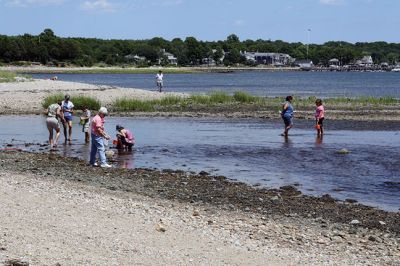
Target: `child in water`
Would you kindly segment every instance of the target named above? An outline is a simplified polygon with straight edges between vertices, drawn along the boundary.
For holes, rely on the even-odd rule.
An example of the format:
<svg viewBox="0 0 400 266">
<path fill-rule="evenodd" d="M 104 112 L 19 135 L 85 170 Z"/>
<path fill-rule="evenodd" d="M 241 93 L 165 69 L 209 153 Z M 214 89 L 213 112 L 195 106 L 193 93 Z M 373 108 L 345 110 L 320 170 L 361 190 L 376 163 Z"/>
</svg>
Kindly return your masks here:
<svg viewBox="0 0 400 266">
<path fill-rule="evenodd" d="M 80 116 L 80 123 L 82 126 L 82 132 L 86 133 L 85 134 L 85 143 L 89 143 L 90 141 L 90 121 L 91 113 L 87 106 L 85 106 L 82 108 L 83 114 L 81 118 Z"/>
<path fill-rule="evenodd" d="M 323 134 L 323 130 L 324 112 L 324 107 L 321 99 L 317 99 L 315 103 L 316 103 L 316 110 L 315 115 L 316 123 L 315 127 L 317 130 L 317 134 L 318 136 L 322 136 Z"/>
</svg>

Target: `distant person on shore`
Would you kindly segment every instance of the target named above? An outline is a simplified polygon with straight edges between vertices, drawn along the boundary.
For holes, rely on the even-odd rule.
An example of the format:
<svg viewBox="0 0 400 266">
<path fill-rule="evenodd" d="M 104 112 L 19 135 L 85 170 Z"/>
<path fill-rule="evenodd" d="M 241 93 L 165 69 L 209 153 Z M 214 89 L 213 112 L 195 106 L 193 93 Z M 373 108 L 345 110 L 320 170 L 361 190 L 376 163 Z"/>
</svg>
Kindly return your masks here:
<svg viewBox="0 0 400 266">
<path fill-rule="evenodd" d="M 64 121 L 64 119 L 63 114 L 61 110 L 61 105 L 60 107 L 61 102 L 57 103 L 55 103 L 50 105 L 45 112 L 47 116 L 46 121 L 46 125 L 49 132 L 49 143 L 51 148 L 53 148 L 57 147 L 60 134 L 60 125 L 59 121 L 65 122 Z M 53 131 L 57 132 L 56 133 L 55 139 L 53 141 Z"/>
<path fill-rule="evenodd" d="M 105 116 L 109 114 L 105 107 L 101 107 L 99 110 L 97 115 L 92 119 L 91 132 L 91 144 L 90 161 L 90 165 L 97 166 L 96 159 L 97 152 L 99 153 L 100 163 L 100 167 L 108 168 L 113 166 L 108 164 L 106 160 L 105 149 L 105 140 L 109 140 L 110 136 L 105 132 L 104 126 L 105 120 Z"/>
<path fill-rule="evenodd" d="M 316 110 L 315 115 L 316 123 L 315 127 L 317 131 L 317 135 L 320 136 L 324 135 L 323 134 L 323 129 L 324 113 L 324 107 L 321 99 L 317 99 L 315 103 L 316 103 Z"/>
<path fill-rule="evenodd" d="M 74 108 L 74 104 L 70 101 L 70 95 L 68 94 L 66 94 L 64 98 L 64 101 L 62 101 L 61 105 L 64 116 L 65 121 L 63 124 L 64 134 L 65 138 L 65 142 L 66 144 L 68 139 L 69 143 L 72 139 L 71 134 L 72 136 L 72 124 Z M 67 132 L 67 128 L 68 130 L 68 135 Z"/>
<path fill-rule="evenodd" d="M 280 135 L 287 137 L 288 135 L 289 130 L 292 128 L 293 124 L 293 119 L 294 109 L 292 105 L 293 96 L 287 96 L 286 99 L 287 100 L 283 103 L 281 112 L 281 116 L 284 122 L 285 127 L 284 132 Z"/>
<path fill-rule="evenodd" d="M 163 86 L 163 74 L 161 70 L 160 70 L 158 74 L 156 74 L 156 84 L 159 92 L 162 92 Z"/>
<path fill-rule="evenodd" d="M 84 132 L 85 136 L 85 143 L 89 143 L 90 141 L 90 121 L 91 113 L 87 106 L 84 106 L 82 109 L 83 113 L 81 117 L 80 118 L 80 123 L 82 126 L 82 132 Z"/>
<path fill-rule="evenodd" d="M 116 126 L 117 136 L 117 149 L 126 149 L 131 150 L 135 143 L 135 140 L 133 135 L 131 131 L 127 129 L 120 125 L 118 125 Z"/>
</svg>

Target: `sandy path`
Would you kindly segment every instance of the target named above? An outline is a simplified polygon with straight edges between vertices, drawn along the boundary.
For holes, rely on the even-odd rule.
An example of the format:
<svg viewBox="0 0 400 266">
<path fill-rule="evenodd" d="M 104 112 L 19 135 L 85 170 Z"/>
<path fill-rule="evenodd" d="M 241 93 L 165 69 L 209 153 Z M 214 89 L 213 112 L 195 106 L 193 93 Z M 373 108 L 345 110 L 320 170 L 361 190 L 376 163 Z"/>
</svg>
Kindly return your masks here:
<svg viewBox="0 0 400 266">
<path fill-rule="evenodd" d="M 84 95 L 93 97 L 98 99 L 106 106 L 112 103 L 116 98 L 156 99 L 170 95 L 183 95 L 183 94 L 171 92 L 163 93 L 159 93 L 155 91 L 151 91 L 129 88 L 122 88 L 106 86 L 100 86 L 88 84 L 72 82 L 45 80 L 34 80 L 33 81 L 6 83 L 0 83 L 0 114 L 29 113 L 40 113 L 42 109 L 41 103 L 46 96 L 53 94 L 60 93 L 64 94 L 68 93 L 73 96 L 78 95 Z"/>
</svg>

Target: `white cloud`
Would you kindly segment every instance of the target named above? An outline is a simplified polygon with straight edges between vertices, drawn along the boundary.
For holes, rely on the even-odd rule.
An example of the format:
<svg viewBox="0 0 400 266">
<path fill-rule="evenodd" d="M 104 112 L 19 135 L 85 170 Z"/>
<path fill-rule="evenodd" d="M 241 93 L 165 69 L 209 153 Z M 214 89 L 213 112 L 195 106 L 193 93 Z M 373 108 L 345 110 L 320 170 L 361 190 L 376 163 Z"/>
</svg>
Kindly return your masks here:
<svg viewBox="0 0 400 266">
<path fill-rule="evenodd" d="M 6 1 L 6 5 L 10 6 L 21 7 L 26 7 L 34 5 L 58 5 L 63 3 L 65 1 L 63 0 L 8 0 L 10 1 Z"/>
<path fill-rule="evenodd" d="M 243 26 L 245 22 L 241 19 L 237 19 L 239 20 L 234 21 L 234 25 L 237 26 Z"/>
<path fill-rule="evenodd" d="M 111 3 L 106 0 L 97 0 L 93 1 L 87 1 L 83 2 L 80 6 L 81 9 L 89 11 L 98 11 L 115 12 L 117 7 L 117 5 Z"/>
<path fill-rule="evenodd" d="M 162 1 L 161 4 L 163 6 L 172 6 L 179 5 L 183 4 L 183 0 L 164 0 L 166 1 Z"/>
<path fill-rule="evenodd" d="M 343 0 L 319 0 L 320 3 L 326 5 L 339 5 L 343 3 Z"/>
</svg>

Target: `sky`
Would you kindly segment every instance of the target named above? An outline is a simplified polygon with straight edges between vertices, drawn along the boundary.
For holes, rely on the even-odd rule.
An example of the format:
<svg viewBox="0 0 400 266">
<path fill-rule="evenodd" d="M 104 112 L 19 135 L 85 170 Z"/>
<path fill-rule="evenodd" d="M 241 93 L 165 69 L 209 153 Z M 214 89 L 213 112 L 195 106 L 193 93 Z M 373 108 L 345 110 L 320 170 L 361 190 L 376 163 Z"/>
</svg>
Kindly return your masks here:
<svg viewBox="0 0 400 266">
<path fill-rule="evenodd" d="M 279 40 L 283 41 L 321 44 L 328 41 L 366 42 L 381 41 L 400 43 L 400 0 L 0 0 L 0 34 L 5 35 L 39 34 L 46 28 L 51 28 L 58 37 L 85 37 L 107 39 L 149 39 L 155 37 L 162 37 L 168 40 L 175 38 L 184 39 L 189 36 L 205 41 L 225 40 L 228 35 L 235 34 L 242 40 L 250 39 Z"/>
</svg>

